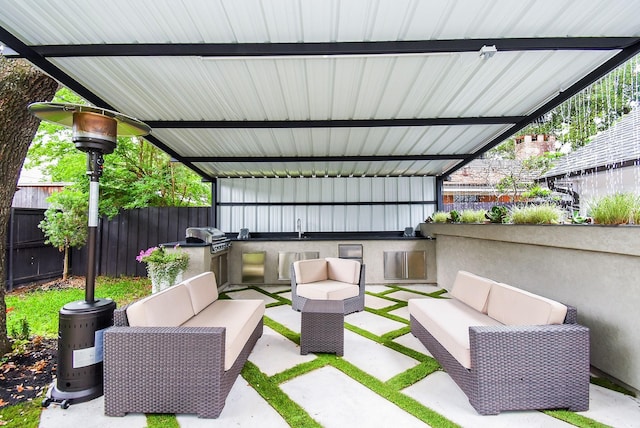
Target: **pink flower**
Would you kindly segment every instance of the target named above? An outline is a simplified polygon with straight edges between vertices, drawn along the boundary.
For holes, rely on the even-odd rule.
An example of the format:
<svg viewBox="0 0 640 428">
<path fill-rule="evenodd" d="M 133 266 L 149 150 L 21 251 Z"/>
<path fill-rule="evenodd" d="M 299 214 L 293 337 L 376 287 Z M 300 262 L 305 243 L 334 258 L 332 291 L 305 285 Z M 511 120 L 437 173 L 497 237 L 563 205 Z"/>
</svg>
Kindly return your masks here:
<svg viewBox="0 0 640 428">
<path fill-rule="evenodd" d="M 151 255 L 154 251 L 158 249 L 158 247 L 152 247 L 145 250 L 141 250 L 138 256 L 136 256 L 136 260 L 141 263 L 145 261 L 145 259 Z"/>
</svg>

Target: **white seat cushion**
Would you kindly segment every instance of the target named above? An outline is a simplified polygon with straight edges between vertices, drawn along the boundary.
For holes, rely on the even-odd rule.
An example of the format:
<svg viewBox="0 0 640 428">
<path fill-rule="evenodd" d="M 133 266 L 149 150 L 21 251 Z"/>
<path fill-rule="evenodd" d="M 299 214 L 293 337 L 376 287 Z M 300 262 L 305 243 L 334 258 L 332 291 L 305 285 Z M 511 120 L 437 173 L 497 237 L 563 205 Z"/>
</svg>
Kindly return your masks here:
<svg viewBox="0 0 640 428">
<path fill-rule="evenodd" d="M 489 294 L 488 305 L 488 315 L 506 325 L 535 325 L 562 324 L 566 316 L 567 307 L 559 302 L 501 283 L 497 283 L 493 285 Z"/>
<path fill-rule="evenodd" d="M 470 306 L 475 309 L 486 314 L 487 312 L 487 303 L 490 290 L 495 281 L 464 271 L 459 271 L 456 276 L 450 295 Z"/>
<path fill-rule="evenodd" d="M 327 300 L 343 300 L 349 298 L 358 296 L 359 292 L 359 286 L 356 284 L 347 283 L 330 280 L 325 280 L 307 284 L 298 284 L 297 289 L 297 294 L 308 299 Z"/>
<path fill-rule="evenodd" d="M 481 326 L 500 325 L 499 322 L 461 302 L 455 299 L 444 299 L 426 298 L 424 299 L 409 299 L 408 304 L 409 313 L 463 366 L 470 369 L 471 365 L 469 331 L 469 326 Z"/>
<path fill-rule="evenodd" d="M 184 281 L 185 284 L 190 294 L 191 301 L 193 308 L 194 314 L 198 313 L 203 309 L 218 299 L 218 290 L 215 276 L 213 272 L 208 271 L 195 276 Z"/>
<path fill-rule="evenodd" d="M 183 326 L 194 327 L 225 327 L 225 360 L 224 367 L 225 371 L 231 368 L 257 325 L 264 315 L 265 309 L 265 305 L 263 300 L 256 300 L 245 299 L 241 300 L 217 300 L 183 324 Z"/>
<path fill-rule="evenodd" d="M 193 309 L 189 292 L 184 283 L 181 283 L 154 294 L 136 302 L 129 306 L 126 311 L 128 321 L 130 326 L 137 327 L 175 327 L 179 326 L 194 315 Z"/>
</svg>

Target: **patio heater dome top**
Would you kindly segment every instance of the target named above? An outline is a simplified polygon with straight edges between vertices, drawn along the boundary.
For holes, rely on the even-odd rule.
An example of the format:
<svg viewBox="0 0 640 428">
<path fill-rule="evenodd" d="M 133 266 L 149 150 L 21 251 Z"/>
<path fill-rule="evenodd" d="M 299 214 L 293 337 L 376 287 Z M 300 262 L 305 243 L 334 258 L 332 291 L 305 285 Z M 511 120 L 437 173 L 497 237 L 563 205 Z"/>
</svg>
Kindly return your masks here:
<svg viewBox="0 0 640 428">
<path fill-rule="evenodd" d="M 29 110 L 38 118 L 65 126 L 69 127 L 73 127 L 73 117 L 74 113 L 92 113 L 108 117 L 116 120 L 117 124 L 117 134 L 121 136 L 143 136 L 149 134 L 151 130 L 149 126 L 139 120 L 111 110 L 91 106 L 65 103 L 58 103 L 42 102 L 29 105 Z"/>
</svg>

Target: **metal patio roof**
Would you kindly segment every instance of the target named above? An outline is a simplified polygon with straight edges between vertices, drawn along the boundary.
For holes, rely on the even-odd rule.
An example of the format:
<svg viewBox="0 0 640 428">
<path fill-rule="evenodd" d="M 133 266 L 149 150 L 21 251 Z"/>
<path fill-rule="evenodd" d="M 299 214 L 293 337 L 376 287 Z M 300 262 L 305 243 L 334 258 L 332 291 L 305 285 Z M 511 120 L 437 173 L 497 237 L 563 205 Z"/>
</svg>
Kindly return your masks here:
<svg viewBox="0 0 640 428">
<path fill-rule="evenodd" d="M 147 139 L 209 180 L 217 177 L 350 176 L 446 176 L 513 134 L 640 51 L 640 0 L 423 1 L 417 0 L 226 0 L 135 0 L 48 0 L 0 0 L 0 41 L 93 104 L 141 119 L 153 128 Z"/>
</svg>

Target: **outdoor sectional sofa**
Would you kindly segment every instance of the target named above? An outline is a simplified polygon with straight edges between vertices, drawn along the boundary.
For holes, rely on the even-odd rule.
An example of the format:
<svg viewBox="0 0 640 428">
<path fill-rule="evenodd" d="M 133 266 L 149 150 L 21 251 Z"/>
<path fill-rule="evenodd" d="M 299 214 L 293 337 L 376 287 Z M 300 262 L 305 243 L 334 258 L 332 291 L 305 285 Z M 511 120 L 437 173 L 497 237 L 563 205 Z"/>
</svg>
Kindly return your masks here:
<svg viewBox="0 0 640 428">
<path fill-rule="evenodd" d="M 470 403 L 479 414 L 488 415 L 507 410 L 566 408 L 573 411 L 589 410 L 589 328 L 577 324 L 577 309 L 537 295 L 460 270 L 449 294 L 451 298 L 410 299 L 408 303 L 411 331 L 426 347 L 469 398 Z"/>
<path fill-rule="evenodd" d="M 327 257 L 323 259 L 311 259 L 295 261 L 291 267 L 292 308 L 300 312 L 308 299 L 320 300 L 342 300 L 344 304 L 344 315 L 351 313 L 364 310 L 365 272 L 365 266 L 356 260 Z"/>
<path fill-rule="evenodd" d="M 215 277 L 212 272 L 206 272 L 169 288 L 142 299 L 114 312 L 114 325 L 104 332 L 104 381 L 105 415 L 110 416 L 124 416 L 127 412 L 146 413 L 195 413 L 202 418 L 215 418 L 220 415 L 229 392 L 263 330 L 264 300 L 219 300 Z"/>
</svg>

